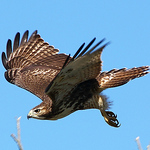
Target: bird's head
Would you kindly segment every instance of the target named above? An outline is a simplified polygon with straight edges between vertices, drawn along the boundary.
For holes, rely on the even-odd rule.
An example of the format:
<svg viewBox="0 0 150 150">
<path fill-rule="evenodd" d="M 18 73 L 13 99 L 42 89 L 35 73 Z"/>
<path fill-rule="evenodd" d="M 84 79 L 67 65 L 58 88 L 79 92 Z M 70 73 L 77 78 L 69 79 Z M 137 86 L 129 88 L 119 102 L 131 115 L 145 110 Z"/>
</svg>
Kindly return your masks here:
<svg viewBox="0 0 150 150">
<path fill-rule="evenodd" d="M 30 110 L 27 116 L 28 120 L 29 118 L 33 118 L 43 120 L 48 120 L 46 119 L 50 116 L 51 112 L 51 108 L 49 104 L 47 102 L 43 101 L 42 103 L 35 107 Z"/>
</svg>

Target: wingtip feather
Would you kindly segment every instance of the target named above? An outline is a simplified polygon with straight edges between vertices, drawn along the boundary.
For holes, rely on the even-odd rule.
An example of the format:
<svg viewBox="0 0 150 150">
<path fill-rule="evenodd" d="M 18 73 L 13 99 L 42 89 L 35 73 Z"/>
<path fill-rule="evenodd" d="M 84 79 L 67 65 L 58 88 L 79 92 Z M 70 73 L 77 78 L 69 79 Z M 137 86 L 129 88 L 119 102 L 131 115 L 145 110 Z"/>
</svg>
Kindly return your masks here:
<svg viewBox="0 0 150 150">
<path fill-rule="evenodd" d="M 84 49 L 78 56 L 77 58 L 84 55 L 85 53 L 88 49 L 94 42 L 96 39 L 96 37 L 94 37 L 91 41 Z"/>
<path fill-rule="evenodd" d="M 27 42 L 28 38 L 29 32 L 30 31 L 26 30 L 23 35 L 21 40 L 20 45 L 21 45 Z"/>
<path fill-rule="evenodd" d="M 29 41 L 34 38 L 37 34 L 38 31 L 36 29 L 31 35 L 29 39 Z"/>
<path fill-rule="evenodd" d="M 18 31 L 14 39 L 13 49 L 13 53 L 19 46 L 20 34 Z"/>
<path fill-rule="evenodd" d="M 2 52 L 2 56 L 0 57 L 2 57 L 2 61 L 3 65 L 7 71 L 8 68 L 7 63 L 7 59 L 5 54 L 6 53 Z"/>
<path fill-rule="evenodd" d="M 79 48 L 75 54 L 74 55 L 72 59 L 72 60 L 76 58 L 76 56 L 80 53 L 83 48 L 85 44 L 84 42 Z"/>
<path fill-rule="evenodd" d="M 12 52 L 12 42 L 9 38 L 7 42 L 6 49 L 7 59 L 9 59 L 10 55 Z"/>
</svg>

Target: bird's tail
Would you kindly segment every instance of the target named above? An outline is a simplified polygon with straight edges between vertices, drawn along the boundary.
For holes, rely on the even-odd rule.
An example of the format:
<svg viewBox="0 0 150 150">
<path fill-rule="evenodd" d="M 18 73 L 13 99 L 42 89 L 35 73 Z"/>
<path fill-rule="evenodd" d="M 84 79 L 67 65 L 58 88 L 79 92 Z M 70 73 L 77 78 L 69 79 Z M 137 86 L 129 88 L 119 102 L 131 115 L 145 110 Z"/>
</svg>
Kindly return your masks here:
<svg viewBox="0 0 150 150">
<path fill-rule="evenodd" d="M 150 66 L 143 66 L 141 67 L 136 67 L 129 69 L 124 68 L 117 70 L 119 69 L 114 69 L 108 72 L 102 72 L 97 78 L 97 82 L 98 80 L 101 89 L 104 89 L 114 87 L 120 86 L 127 83 L 128 82 L 133 79 L 141 77 L 149 73 L 150 73 L 148 70 L 150 70 Z"/>
</svg>

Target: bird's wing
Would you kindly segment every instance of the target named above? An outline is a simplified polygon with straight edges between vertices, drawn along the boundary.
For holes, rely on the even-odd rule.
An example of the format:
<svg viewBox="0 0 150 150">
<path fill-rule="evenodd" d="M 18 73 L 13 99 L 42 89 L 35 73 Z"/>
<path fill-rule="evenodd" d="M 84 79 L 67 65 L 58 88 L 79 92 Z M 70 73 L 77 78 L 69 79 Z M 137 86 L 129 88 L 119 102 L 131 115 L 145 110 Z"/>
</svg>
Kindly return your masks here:
<svg viewBox="0 0 150 150">
<path fill-rule="evenodd" d="M 115 69 L 108 71 L 110 72 L 103 72 L 96 78 L 99 83 L 101 90 L 108 88 L 120 86 L 127 83 L 128 82 L 133 79 L 144 76 L 145 75 L 150 72 L 147 71 L 150 70 L 150 66 L 143 66 L 141 67 L 137 67 L 129 69 L 124 68 L 117 70 L 119 69 Z"/>
<path fill-rule="evenodd" d="M 92 48 L 89 51 L 88 49 L 92 44 L 95 40 L 95 37 L 82 52 L 81 50 L 82 48 L 78 50 L 68 64 L 68 65 L 65 66 L 51 83 L 50 83 L 45 92 L 50 97 L 56 105 L 59 103 L 63 102 L 61 101 L 66 101 L 65 99 L 66 95 L 68 97 L 76 86 L 80 83 L 81 83 L 87 80 L 93 79 L 97 77 L 101 70 L 102 62 L 100 58 L 102 51 L 107 44 L 101 47 L 96 50 L 95 49 L 103 40 L 98 43 Z"/>
<path fill-rule="evenodd" d="M 62 54 L 56 54 L 60 51 L 59 50 L 54 48 L 54 47 L 45 42 L 44 41 L 36 31 L 30 36 L 29 41 L 28 38 L 28 31 L 26 31 L 23 36 L 20 43 L 20 33 L 17 33 L 14 40 L 13 47 L 12 49 L 12 44 L 11 40 L 8 40 L 6 48 L 6 55 L 3 51 L 2 56 L 2 61 L 3 65 L 7 71 L 5 73 L 5 77 L 7 81 L 27 90 L 31 92 L 39 97 L 43 100 L 44 100 L 45 94 L 45 89 L 48 85 L 59 72 L 61 69 L 68 55 Z"/>
</svg>

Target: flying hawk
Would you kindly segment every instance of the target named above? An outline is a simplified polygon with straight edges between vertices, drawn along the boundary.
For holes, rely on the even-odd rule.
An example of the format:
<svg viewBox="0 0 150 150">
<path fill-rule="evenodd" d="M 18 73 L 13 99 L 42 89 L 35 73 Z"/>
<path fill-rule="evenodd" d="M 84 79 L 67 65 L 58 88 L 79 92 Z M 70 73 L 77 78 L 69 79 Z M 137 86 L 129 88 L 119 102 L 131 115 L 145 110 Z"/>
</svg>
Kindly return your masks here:
<svg viewBox="0 0 150 150">
<path fill-rule="evenodd" d="M 26 31 L 23 36 L 20 43 L 20 33 L 16 34 L 12 49 L 12 43 L 10 39 L 8 40 L 6 48 L 6 55 L 3 51 L 2 56 L 2 61 L 3 65 L 7 71 L 5 73 L 5 77 L 7 81 L 18 86 L 27 90 L 39 97 L 43 102 L 29 111 L 27 118 L 34 118 L 44 120 L 56 120 L 64 117 L 78 110 L 91 109 L 99 109 L 106 122 L 110 125 L 115 127 L 119 127 L 120 125 L 115 114 L 109 110 L 110 104 L 106 96 L 101 93 L 104 90 L 108 88 L 120 86 L 135 78 L 141 77 L 147 74 L 150 69 L 150 66 L 144 66 L 135 68 L 127 69 L 126 68 L 120 69 L 113 69 L 107 72 L 101 72 L 102 68 L 102 62 L 100 58 L 103 50 L 108 43 L 104 44 L 101 48 L 97 48 L 104 40 L 102 40 L 90 49 L 88 48 L 95 42 L 95 38 L 83 49 L 85 43 L 84 42 L 72 58 L 70 55 L 62 54 L 58 54 L 59 50 L 50 45 L 44 41 L 35 30 L 28 40 L 28 31 Z"/>
</svg>

